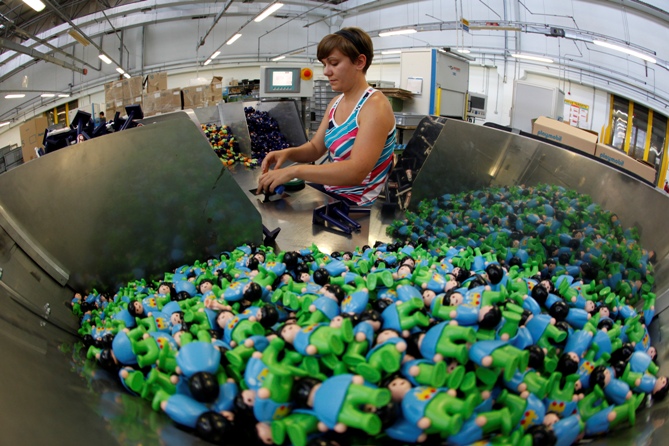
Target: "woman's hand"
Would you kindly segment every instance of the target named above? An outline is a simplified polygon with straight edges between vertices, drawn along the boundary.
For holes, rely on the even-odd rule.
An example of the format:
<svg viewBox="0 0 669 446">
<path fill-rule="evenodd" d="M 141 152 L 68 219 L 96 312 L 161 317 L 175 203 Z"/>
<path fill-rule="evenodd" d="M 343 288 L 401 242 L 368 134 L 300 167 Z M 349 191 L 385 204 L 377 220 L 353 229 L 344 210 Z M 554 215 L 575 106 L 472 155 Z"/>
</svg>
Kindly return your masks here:
<svg viewBox="0 0 669 446">
<path fill-rule="evenodd" d="M 272 151 L 267 154 L 263 160 L 261 167 L 262 174 L 267 173 L 270 167 L 274 166 L 274 169 L 278 169 L 287 161 L 289 161 L 289 156 L 288 149 L 281 149 L 283 150 Z"/>
<path fill-rule="evenodd" d="M 258 183 L 258 187 L 255 194 L 268 193 L 273 193 L 276 188 L 277 187 L 291 180 L 296 177 L 296 172 L 297 166 L 290 166 L 285 168 L 275 168 L 271 170 L 264 171 L 259 178 Z"/>
</svg>

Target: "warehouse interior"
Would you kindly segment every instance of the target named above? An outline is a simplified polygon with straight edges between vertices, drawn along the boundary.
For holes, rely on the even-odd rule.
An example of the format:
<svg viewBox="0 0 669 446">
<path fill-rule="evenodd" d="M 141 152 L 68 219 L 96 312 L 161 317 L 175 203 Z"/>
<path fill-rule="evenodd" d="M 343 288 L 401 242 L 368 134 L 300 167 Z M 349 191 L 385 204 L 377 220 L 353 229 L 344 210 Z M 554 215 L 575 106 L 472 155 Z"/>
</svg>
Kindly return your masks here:
<svg viewBox="0 0 669 446">
<path fill-rule="evenodd" d="M 595 355 L 617 384 L 630 391 L 626 398 L 600 397 L 598 411 L 618 414 L 601 429 L 580 405 L 572 414 L 560 413 L 561 430 L 543 421 L 553 440 L 542 440 L 525 424 L 465 437 L 484 413 L 505 415 L 499 392 L 507 377 L 502 364 L 474 413 L 460 409 L 424 427 L 403 430 L 407 409 L 398 401 L 380 434 L 369 425 L 351 423 L 347 433 L 314 427 L 326 418 L 310 414 L 308 439 L 282 427 L 300 411 L 249 427 L 238 420 L 236 432 L 210 438 L 159 403 L 176 402 L 147 383 L 170 375 L 134 365 L 127 375 L 115 376 L 96 362 L 95 348 L 107 345 L 80 308 L 84 300 L 114 299 L 158 291 L 158 284 L 189 269 L 202 271 L 210 256 L 247 261 L 246 247 L 268 246 L 280 264 L 287 251 L 317 256 L 322 266 L 347 253 L 362 257 L 366 246 L 382 259 L 393 249 L 398 257 L 432 248 L 423 258 L 427 270 L 437 270 L 442 246 L 457 246 L 464 263 L 494 256 L 503 264 L 501 248 L 474 237 L 475 214 L 490 228 L 480 200 L 502 197 L 510 202 L 507 213 L 527 218 L 538 201 L 576 211 L 561 222 L 571 235 L 552 239 L 565 250 L 582 237 L 570 260 L 610 256 L 595 279 L 563 262 L 562 274 L 573 276 L 573 288 L 551 273 L 555 293 L 568 303 L 565 290 L 597 289 L 589 298 L 615 315 L 608 332 L 592 322 L 602 317 L 593 313 L 568 335 L 591 330 L 615 347 L 628 342 L 644 358 L 651 343 L 657 355 L 641 375 L 654 383 L 669 374 L 669 352 L 662 344 L 669 300 L 668 167 L 669 124 L 669 51 L 661 38 L 669 27 L 669 8 L 662 0 L 377 0 L 145 0 L 0 0 L 0 308 L 0 344 L 4 352 L 0 426 L 9 444 L 71 444 L 87 437 L 102 445 L 131 444 L 472 444 L 479 440 L 497 444 L 664 444 L 669 404 L 649 390 L 641 390 L 617 364 L 600 355 L 603 344 L 581 353 Z M 257 159 L 276 147 L 253 127 L 276 122 L 286 147 L 309 142 L 335 93 L 315 53 L 320 39 L 345 27 L 360 27 L 373 39 L 374 57 L 365 78 L 388 97 L 396 118 L 395 166 L 380 198 L 368 212 L 342 219 L 338 202 L 308 185 L 274 195 L 254 195 L 260 171 Z M 487 375 L 471 360 L 455 372 L 435 372 L 429 386 L 445 398 L 447 387 L 463 401 L 468 375 L 483 393 Z M 248 392 L 248 378 L 226 363 L 220 384 L 222 400 L 225 376 Z M 343 372 L 323 361 L 313 374 L 325 383 Z M 511 303 L 504 289 L 503 322 L 528 309 Z M 450 417 L 468 428 L 448 435 L 434 427 Z M 376 267 L 360 278 L 376 299 Z M 574 345 L 543 340 L 547 356 Z M 592 401 L 594 392 L 579 390 L 563 402 Z M 216 411 L 218 402 L 194 403 L 192 411 Z M 470 228 L 444 229 L 445 220 L 457 226 L 458 209 Z M 544 233 L 529 230 L 512 248 Z M 525 262 L 511 274 L 546 266 Z M 554 402 L 543 386 L 543 411 Z M 556 374 L 547 366 L 542 376 L 552 384 Z M 99 336 L 91 349 L 83 334 Z M 539 213 L 539 226 L 554 216 Z M 385 416 L 369 404 L 363 410 Z M 366 387 L 384 387 L 380 378 Z M 571 385 L 563 379 L 555 393 Z M 588 222 L 603 216 L 609 223 Z"/>
</svg>

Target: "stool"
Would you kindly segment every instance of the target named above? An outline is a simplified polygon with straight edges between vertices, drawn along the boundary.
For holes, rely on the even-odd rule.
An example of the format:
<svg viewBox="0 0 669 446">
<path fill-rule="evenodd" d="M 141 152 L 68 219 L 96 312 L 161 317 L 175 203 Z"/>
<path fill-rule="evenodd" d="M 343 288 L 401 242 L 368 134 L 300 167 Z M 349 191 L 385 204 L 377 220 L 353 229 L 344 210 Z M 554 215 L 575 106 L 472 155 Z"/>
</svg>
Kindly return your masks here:
<svg viewBox="0 0 669 446">
<path fill-rule="evenodd" d="M 312 223 L 314 224 L 326 226 L 326 222 L 330 224 L 335 228 L 348 235 L 355 231 L 360 231 L 361 225 L 357 222 L 349 217 L 350 212 L 370 214 L 370 209 L 361 207 L 352 207 L 342 201 L 336 200 L 332 202 L 314 209 L 313 214 Z"/>
</svg>

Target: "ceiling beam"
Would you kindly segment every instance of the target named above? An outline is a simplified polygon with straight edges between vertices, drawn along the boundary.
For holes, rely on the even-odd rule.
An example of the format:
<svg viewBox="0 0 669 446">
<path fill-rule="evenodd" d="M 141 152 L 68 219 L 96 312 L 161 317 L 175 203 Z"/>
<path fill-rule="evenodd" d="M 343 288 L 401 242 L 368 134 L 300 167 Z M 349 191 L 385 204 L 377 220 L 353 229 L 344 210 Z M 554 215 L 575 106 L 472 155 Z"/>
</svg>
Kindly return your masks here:
<svg viewBox="0 0 669 446">
<path fill-rule="evenodd" d="M 86 74 L 87 70 L 82 67 L 80 68 L 61 60 L 46 54 L 40 52 L 32 48 L 25 47 L 10 40 L 0 37 L 0 46 L 16 52 L 22 53 L 34 58 L 40 59 L 52 63 L 79 73 Z"/>
</svg>

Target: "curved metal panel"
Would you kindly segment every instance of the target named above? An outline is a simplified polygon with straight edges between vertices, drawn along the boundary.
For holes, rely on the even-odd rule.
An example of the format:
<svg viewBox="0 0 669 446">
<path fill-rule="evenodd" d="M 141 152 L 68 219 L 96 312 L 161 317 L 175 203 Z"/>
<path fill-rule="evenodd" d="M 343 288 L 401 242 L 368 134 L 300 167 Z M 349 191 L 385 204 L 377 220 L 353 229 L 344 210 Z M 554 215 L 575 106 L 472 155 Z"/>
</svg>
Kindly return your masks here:
<svg viewBox="0 0 669 446">
<path fill-rule="evenodd" d="M 197 126 L 185 114 L 171 120 L 120 132 L 65 148 L 25 164 L 0 176 L 0 205 L 15 218 L 33 241 L 57 259 L 70 274 L 68 284 L 75 289 L 94 287 L 115 289 L 124 282 L 163 273 L 186 262 L 212 255 L 246 242 L 261 243 L 262 225 L 259 214 L 215 154 Z"/>
</svg>

